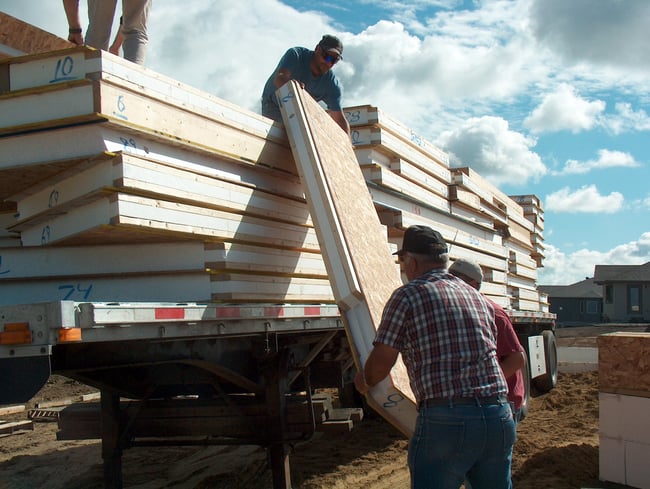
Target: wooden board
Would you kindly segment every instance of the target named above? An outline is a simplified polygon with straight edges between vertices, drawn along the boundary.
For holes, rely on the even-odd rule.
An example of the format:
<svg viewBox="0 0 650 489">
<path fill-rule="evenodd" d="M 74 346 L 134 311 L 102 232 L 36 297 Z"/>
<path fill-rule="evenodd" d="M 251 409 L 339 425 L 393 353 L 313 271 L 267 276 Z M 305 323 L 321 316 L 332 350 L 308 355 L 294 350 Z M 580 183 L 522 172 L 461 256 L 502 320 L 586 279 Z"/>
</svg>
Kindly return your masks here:
<svg viewBox="0 0 650 489">
<path fill-rule="evenodd" d="M 342 310 L 358 370 L 362 367 L 371 349 L 384 306 L 394 289 L 401 285 L 400 277 L 395 272 L 394 264 L 383 228 L 380 223 L 348 136 L 311 97 L 293 81 L 286 84 L 278 90 L 282 114 L 299 172 L 308 197 L 308 202 L 336 299 Z M 400 360 L 387 379 L 372 388 L 368 396 L 369 403 L 390 422 L 408 436 L 412 435 L 417 415 L 416 406 L 404 365 Z"/>
</svg>

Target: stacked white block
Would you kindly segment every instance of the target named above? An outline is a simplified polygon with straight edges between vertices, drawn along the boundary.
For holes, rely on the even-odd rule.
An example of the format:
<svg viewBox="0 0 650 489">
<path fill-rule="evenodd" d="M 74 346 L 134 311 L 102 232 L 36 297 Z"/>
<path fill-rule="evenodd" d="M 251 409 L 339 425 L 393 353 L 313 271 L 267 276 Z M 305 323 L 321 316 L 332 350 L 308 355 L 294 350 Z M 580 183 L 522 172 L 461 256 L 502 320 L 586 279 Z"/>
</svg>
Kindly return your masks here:
<svg viewBox="0 0 650 489">
<path fill-rule="evenodd" d="M 598 340 L 599 354 L 599 455 L 600 479 L 642 489 L 650 489 L 650 399 L 650 371 L 647 366 L 650 356 L 650 333 L 628 333 L 620 332 L 600 336 Z"/>
</svg>

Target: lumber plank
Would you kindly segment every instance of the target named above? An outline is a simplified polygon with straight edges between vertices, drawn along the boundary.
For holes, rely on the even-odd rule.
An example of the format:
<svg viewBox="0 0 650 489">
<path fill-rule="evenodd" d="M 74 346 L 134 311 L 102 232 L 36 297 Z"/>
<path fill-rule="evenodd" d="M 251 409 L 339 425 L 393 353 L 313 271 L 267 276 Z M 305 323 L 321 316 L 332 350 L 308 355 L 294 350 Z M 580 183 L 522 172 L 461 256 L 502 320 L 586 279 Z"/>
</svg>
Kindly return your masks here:
<svg viewBox="0 0 650 489">
<path fill-rule="evenodd" d="M 25 411 L 25 405 L 15 405 L 11 406 L 8 406 L 0 407 L 0 416 L 8 415 L 23 412 Z"/>
<path fill-rule="evenodd" d="M 363 418 L 363 408 L 337 408 L 332 410 L 328 414 L 327 420 L 329 421 L 350 420 L 354 422 L 360 422 Z"/>
<path fill-rule="evenodd" d="M 0 437 L 19 433 L 23 431 L 32 430 L 34 429 L 33 425 L 33 421 L 29 420 L 22 420 L 24 421 L 8 422 L 0 423 Z"/>
</svg>

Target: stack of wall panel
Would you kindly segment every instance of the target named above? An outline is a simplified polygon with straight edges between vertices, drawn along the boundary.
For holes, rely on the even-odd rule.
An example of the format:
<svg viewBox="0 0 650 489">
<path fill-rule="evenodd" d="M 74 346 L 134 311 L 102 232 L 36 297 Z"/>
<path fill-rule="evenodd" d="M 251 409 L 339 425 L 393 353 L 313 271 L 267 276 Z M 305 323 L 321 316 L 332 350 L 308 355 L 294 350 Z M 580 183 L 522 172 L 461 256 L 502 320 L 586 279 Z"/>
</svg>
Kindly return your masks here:
<svg viewBox="0 0 650 489">
<path fill-rule="evenodd" d="M 531 241 L 534 249 L 531 256 L 536 260 L 538 267 L 541 267 L 545 254 L 543 233 L 544 227 L 544 211 L 542 202 L 536 195 L 518 195 L 511 197 L 521 205 L 524 212 L 524 216 L 533 224 L 533 229 L 531 233 Z"/>
<path fill-rule="evenodd" d="M 282 125 L 113 55 L 84 47 L 8 59 L 0 64 L 0 202 L 0 286 L 2 303 L 31 302 L 35 300 L 281 302 L 333 302 L 334 298 L 286 134 Z M 412 224 L 426 224 L 439 230 L 449 242 L 451 258 L 472 258 L 482 265 L 486 278 L 482 290 L 505 307 L 540 310 L 535 298 L 536 263 L 531 259 L 530 230 L 532 226 L 520 206 L 468 168 L 450 170 L 447 154 L 377 108 L 368 105 L 344 109 L 352 127 L 351 135 L 358 161 L 393 252 L 401 242 L 403 231 Z M 187 264 L 168 259 L 170 249 L 192 258 Z M 28 269 L 24 263 L 49 264 Z M 150 269 L 148 259 L 159 265 Z"/>
<path fill-rule="evenodd" d="M 0 281 L 2 303 L 31 302 L 38 300 L 282 302 L 333 302 L 332 293 L 286 135 L 282 127 L 265 118 L 109 54 L 87 48 L 74 49 L 10 59 L 0 65 L 0 182 L 2 238 Z M 191 265 L 169 259 L 168 249 L 193 258 Z M 57 263 L 59 268 L 37 267 L 28 272 L 23 264 L 45 262 Z M 160 265 L 153 271 L 144 265 L 149 258 Z M 123 255 L 130 260 L 118 266 Z"/>
<path fill-rule="evenodd" d="M 468 167 L 450 169 L 448 155 L 377 108 L 367 105 L 344 109 L 349 120 L 356 154 L 382 222 L 389 228 L 389 237 L 397 246 L 405 228 L 414 224 L 426 224 L 440 231 L 450 244 L 452 260 L 460 257 L 474 259 L 481 265 L 485 276 L 482 291 L 504 307 L 516 309 L 537 311 L 547 309 L 547 301 L 541 299 L 536 289 L 538 260 L 531 237 L 535 228 L 521 205 Z"/>
</svg>

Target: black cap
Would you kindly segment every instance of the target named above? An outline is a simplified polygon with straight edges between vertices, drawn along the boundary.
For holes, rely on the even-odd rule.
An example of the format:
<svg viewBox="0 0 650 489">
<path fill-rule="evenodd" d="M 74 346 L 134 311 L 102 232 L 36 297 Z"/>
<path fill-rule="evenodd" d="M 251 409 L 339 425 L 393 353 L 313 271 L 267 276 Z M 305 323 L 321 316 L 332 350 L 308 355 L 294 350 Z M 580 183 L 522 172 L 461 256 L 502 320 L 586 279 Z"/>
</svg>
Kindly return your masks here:
<svg viewBox="0 0 650 489">
<path fill-rule="evenodd" d="M 445 240 L 440 233 L 427 226 L 417 225 L 412 225 L 405 232 L 401 249 L 393 254 L 401 256 L 404 252 L 410 252 L 418 254 L 433 255 L 439 255 L 448 252 Z"/>
<path fill-rule="evenodd" d="M 319 43 L 321 49 L 328 52 L 332 52 L 336 53 L 340 57 L 342 57 L 343 50 L 343 46 L 341 42 L 337 37 L 330 35 L 324 35 Z"/>
</svg>

